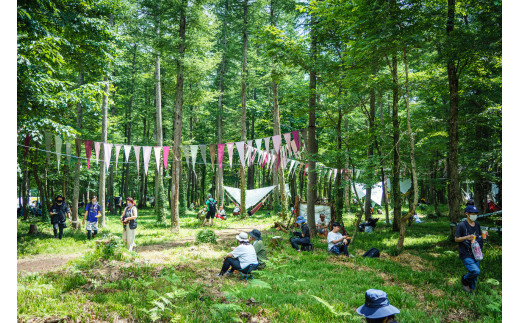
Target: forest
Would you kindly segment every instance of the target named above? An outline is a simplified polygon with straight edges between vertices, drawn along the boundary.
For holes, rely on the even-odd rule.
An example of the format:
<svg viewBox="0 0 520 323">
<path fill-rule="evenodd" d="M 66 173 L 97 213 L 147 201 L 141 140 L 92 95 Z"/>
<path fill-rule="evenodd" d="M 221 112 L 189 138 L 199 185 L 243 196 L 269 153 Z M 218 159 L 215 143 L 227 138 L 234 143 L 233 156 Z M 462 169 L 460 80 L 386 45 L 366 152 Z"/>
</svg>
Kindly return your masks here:
<svg viewBox="0 0 520 323">
<path fill-rule="evenodd" d="M 366 289 L 383 289 L 402 312 L 395 317 L 405 323 L 434 318 L 434 322 L 501 321 L 502 247 L 502 1 L 466 0 L 327 0 L 313 1 L 275 0 L 20 0 L 17 4 L 17 189 L 18 319 L 72 321 L 226 321 L 250 322 L 360 320 L 354 309 L 363 304 Z M 207 275 L 208 267 L 218 268 L 238 232 L 259 227 L 268 247 L 268 266 L 249 283 L 216 281 Z M 460 291 L 460 276 L 465 266 L 457 259 L 457 226 L 473 203 L 488 238 L 484 243 L 478 288 L 470 297 Z M 326 205 L 329 232 L 337 221 L 352 239 L 348 250 L 357 258 L 339 261 L 327 254 L 327 241 L 320 238 L 316 209 Z M 137 251 L 128 252 L 122 247 L 119 216 L 126 197 L 135 199 L 138 212 Z M 311 272 L 322 269 L 327 273 L 344 272 L 351 280 L 331 281 L 344 289 L 359 285 L 345 294 L 350 303 L 321 291 Z M 299 214 L 305 216 L 315 250 L 308 254 L 293 252 L 288 242 Z M 52 208 L 58 196 L 71 208 L 63 240 L 53 240 Z M 210 194 L 229 216 L 207 230 L 197 215 Z M 96 195 L 100 209 L 98 241 L 85 238 L 84 212 L 92 197 Z M 300 285 L 283 266 L 295 266 L 312 291 Z M 379 262 L 360 256 L 372 246 L 382 251 Z M 373 233 L 363 232 L 359 225 L 378 217 Z M 382 272 L 375 284 L 367 277 L 357 277 L 355 272 Z M 36 262 L 53 255 L 63 268 Z M 216 236 L 218 243 L 206 243 L 203 233 Z M 40 302 L 40 297 L 63 301 L 53 305 Z M 261 191 L 254 203 L 245 198 Z M 406 292 L 418 297 L 405 301 Z M 130 287 L 130 277 L 141 279 Z M 433 290 L 419 291 L 426 283 Z"/>
</svg>

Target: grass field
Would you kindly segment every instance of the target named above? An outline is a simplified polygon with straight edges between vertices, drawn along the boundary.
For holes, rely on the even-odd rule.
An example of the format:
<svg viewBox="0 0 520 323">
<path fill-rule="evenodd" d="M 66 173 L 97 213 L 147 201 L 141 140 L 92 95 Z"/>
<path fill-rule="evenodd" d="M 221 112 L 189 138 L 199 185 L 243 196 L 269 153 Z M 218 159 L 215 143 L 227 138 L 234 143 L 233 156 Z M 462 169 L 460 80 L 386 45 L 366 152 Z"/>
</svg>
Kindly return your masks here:
<svg viewBox="0 0 520 323">
<path fill-rule="evenodd" d="M 364 322 L 354 311 L 364 302 L 364 292 L 371 287 L 387 291 L 391 303 L 402 311 L 396 318 L 401 322 L 500 322 L 502 318 L 502 243 L 499 234 L 493 231 L 484 245 L 484 259 L 481 263 L 481 274 L 476 292 L 470 295 L 463 292 L 460 283 L 460 276 L 466 271 L 458 258 L 457 245 L 447 239 L 448 221 L 445 217 L 409 227 L 404 250 L 399 256 L 394 256 L 398 235 L 384 225 L 379 225 L 374 233 L 359 233 L 354 243 L 348 250 L 357 257 L 347 259 L 342 256 L 333 256 L 326 252 L 326 240 L 314 238 L 315 251 L 311 253 L 306 252 L 298 253 L 290 247 L 287 234 L 271 229 L 261 231 L 265 242 L 277 234 L 285 238 L 282 244 L 268 250 L 269 263 L 265 270 L 257 272 L 254 280 L 247 283 L 235 277 L 217 278 L 223 257 L 235 243 L 234 239 L 221 240 L 216 244 L 200 244 L 191 240 L 177 247 L 128 253 L 122 246 L 120 237 L 121 226 L 115 216 L 108 216 L 107 225 L 96 239 L 102 239 L 115 236 L 113 244 L 96 248 L 95 241 L 88 241 L 84 232 L 74 234 L 68 228 L 62 241 L 52 239 L 50 224 L 37 223 L 44 231 L 35 237 L 27 235 L 29 223 L 18 222 L 18 259 L 25 259 L 40 255 L 53 256 L 79 252 L 83 254 L 63 268 L 51 272 L 18 274 L 18 318 L 22 321 L 52 318 L 83 322 L 95 320 L 113 321 L 210 322 Z M 177 235 L 170 233 L 168 225 L 156 224 L 152 210 L 140 210 L 136 243 L 140 246 L 161 244 L 196 235 L 200 230 L 200 223 L 191 211 L 181 221 L 181 232 Z M 227 221 L 217 221 L 213 229 L 219 234 L 218 230 L 272 224 L 277 218 L 260 211 L 252 218 L 239 220 L 231 216 Z M 381 250 L 381 258 L 368 259 L 360 256 L 372 246 Z M 349 215 L 348 223 L 352 223 L 353 216 Z"/>
</svg>

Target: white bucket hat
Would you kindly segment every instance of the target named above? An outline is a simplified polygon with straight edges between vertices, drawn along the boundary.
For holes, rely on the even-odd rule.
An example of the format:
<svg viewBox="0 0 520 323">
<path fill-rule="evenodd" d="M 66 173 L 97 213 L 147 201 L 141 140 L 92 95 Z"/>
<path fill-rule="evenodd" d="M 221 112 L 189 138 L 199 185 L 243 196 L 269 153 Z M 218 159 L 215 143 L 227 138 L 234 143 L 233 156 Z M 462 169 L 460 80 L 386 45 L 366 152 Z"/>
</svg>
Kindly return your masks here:
<svg viewBox="0 0 520 323">
<path fill-rule="evenodd" d="M 237 240 L 243 242 L 247 242 L 248 240 L 248 234 L 244 232 L 238 233 L 240 234 L 236 236 L 236 238 Z"/>
</svg>

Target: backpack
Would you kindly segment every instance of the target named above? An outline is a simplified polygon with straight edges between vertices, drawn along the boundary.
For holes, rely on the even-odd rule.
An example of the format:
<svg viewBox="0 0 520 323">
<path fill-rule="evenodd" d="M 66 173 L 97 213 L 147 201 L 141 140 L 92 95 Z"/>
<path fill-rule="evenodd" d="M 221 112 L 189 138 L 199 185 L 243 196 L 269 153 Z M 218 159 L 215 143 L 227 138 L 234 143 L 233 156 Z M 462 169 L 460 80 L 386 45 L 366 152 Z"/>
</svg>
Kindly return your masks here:
<svg viewBox="0 0 520 323">
<path fill-rule="evenodd" d="M 372 248 L 368 250 L 362 257 L 375 258 L 380 256 L 380 254 L 379 250 L 375 248 Z"/>
<path fill-rule="evenodd" d="M 212 199 L 208 200 L 209 203 L 208 204 L 209 208 L 208 209 L 210 213 L 215 213 L 216 211 L 216 201 Z"/>
</svg>

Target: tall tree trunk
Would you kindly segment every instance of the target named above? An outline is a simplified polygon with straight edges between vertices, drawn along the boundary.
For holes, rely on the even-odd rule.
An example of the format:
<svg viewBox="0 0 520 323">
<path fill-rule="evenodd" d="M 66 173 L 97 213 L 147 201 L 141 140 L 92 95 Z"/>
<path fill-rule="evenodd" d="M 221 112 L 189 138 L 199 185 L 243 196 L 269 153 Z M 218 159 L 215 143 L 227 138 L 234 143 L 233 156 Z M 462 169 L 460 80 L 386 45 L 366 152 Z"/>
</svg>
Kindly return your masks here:
<svg viewBox="0 0 520 323">
<path fill-rule="evenodd" d="M 100 155 L 102 156 L 100 164 L 99 181 L 99 200 L 101 211 L 101 215 L 99 223 L 99 227 L 104 227 L 105 223 L 105 208 L 106 204 L 105 189 L 105 165 L 104 160 L 108 157 L 104 155 L 104 149 L 100 149 Z M 102 106 L 102 125 L 101 142 L 107 142 L 107 127 L 108 105 L 109 85 L 108 80 L 108 76 L 103 79 L 106 83 L 104 87 Z"/>
<path fill-rule="evenodd" d="M 81 228 L 81 224 L 79 220 L 79 211 L 78 207 L 80 191 L 80 178 L 81 160 L 78 158 L 76 158 L 73 183 L 73 186 L 72 212 L 71 216 L 72 220 L 72 228 L 80 230 Z M 81 132 L 82 126 L 82 121 L 83 113 L 81 104 L 78 101 L 77 108 L 76 125 L 78 132 Z M 78 86 L 81 86 L 83 83 L 83 72 L 80 71 L 78 74 Z M 75 142 L 76 156 L 78 156 L 78 154 L 81 150 L 80 142 Z"/>
<path fill-rule="evenodd" d="M 393 155 L 392 176 L 392 180 L 391 184 L 392 188 L 392 197 L 394 209 L 393 214 L 393 231 L 399 231 L 399 227 L 401 215 L 401 203 L 400 180 L 400 156 L 399 147 L 400 135 L 398 110 L 399 88 L 397 70 L 397 57 L 392 56 L 391 70 L 393 81 L 393 93 L 392 112 L 393 134 Z"/>
<path fill-rule="evenodd" d="M 317 48 L 316 23 L 314 15 L 311 15 L 311 31 L 311 63 L 309 87 L 309 116 L 307 136 L 306 140 L 309 157 L 307 175 L 308 173 L 307 205 L 307 220 L 309 227 L 311 236 L 316 236 L 315 216 L 316 186 L 317 181 L 316 164 L 315 158 L 318 151 L 317 143 L 315 135 L 316 119 L 315 113 L 316 109 L 316 83 L 317 79 L 316 75 L 317 53 Z"/>
<path fill-rule="evenodd" d="M 368 184 L 366 188 L 365 205 L 365 222 L 371 217 L 372 213 L 372 203 L 371 196 L 375 170 L 373 159 L 374 151 L 373 153 L 375 142 L 375 89 L 372 87 L 370 91 L 370 108 L 368 117 L 369 125 L 369 141 L 367 155 L 369 164 L 368 179 Z"/>
<path fill-rule="evenodd" d="M 177 232 L 180 230 L 179 207 L 179 186 L 181 179 L 181 172 L 182 168 L 181 159 L 182 127 L 183 90 L 184 80 L 184 66 L 183 61 L 185 54 L 185 43 L 186 21 L 186 16 L 187 0 L 182 0 L 181 5 L 179 28 L 179 36 L 180 40 L 178 49 L 179 57 L 176 63 L 177 67 L 176 100 L 175 118 L 174 127 L 175 127 L 173 148 L 174 160 L 172 165 L 173 169 L 172 184 L 173 190 L 171 200 L 171 230 Z"/>
<path fill-rule="evenodd" d="M 341 132 L 343 113 L 342 114 L 341 104 L 338 104 L 338 121 L 336 129 L 338 141 L 337 146 L 337 152 L 336 163 L 338 170 L 336 178 L 335 189 L 335 204 L 336 218 L 336 222 L 343 222 L 342 216 L 343 214 L 343 203 L 344 189 L 342 183 L 342 174 L 341 170 L 343 166 L 343 160 L 344 158 L 342 146 L 342 137 Z M 338 97 L 341 98 L 341 88 L 339 91 Z"/>
<path fill-rule="evenodd" d="M 449 136 L 448 165 L 448 196 L 449 214 L 450 222 L 454 224 L 458 222 L 460 215 L 460 202 L 458 160 L 458 104 L 459 100 L 458 85 L 458 77 L 454 57 L 448 57 L 448 62 L 447 66 L 450 97 L 449 122 L 449 128 L 448 132 Z M 447 34 L 448 40 L 452 37 L 451 35 L 454 29 L 454 16 L 456 4 L 456 0 L 448 0 Z M 450 230 L 450 238 L 454 236 L 456 227 L 451 225 Z"/>
<path fill-rule="evenodd" d="M 135 68 L 136 62 L 137 44 L 135 43 L 133 47 L 132 70 L 132 78 L 129 103 L 127 113 L 127 120 L 126 124 L 127 126 L 127 131 L 126 142 L 129 146 L 131 143 L 132 127 L 132 123 L 127 121 L 132 117 L 132 112 L 134 95 L 135 85 Z M 129 191 L 129 187 L 130 177 L 129 172 L 130 168 L 127 163 L 126 168 L 124 188 L 124 194 L 125 198 L 130 196 Z"/>
<path fill-rule="evenodd" d="M 242 80 L 241 97 L 241 141 L 245 142 L 247 140 L 246 135 L 246 115 L 247 93 L 247 73 L 248 75 L 247 66 L 247 22 L 248 0 L 243 0 L 243 19 L 242 42 L 242 72 L 241 76 Z M 240 203 L 241 207 L 240 217 L 244 218 L 247 210 L 246 207 L 245 186 L 246 188 L 245 177 L 245 167 L 240 164 L 240 183 L 241 199 Z"/>
<path fill-rule="evenodd" d="M 224 76 L 227 70 L 226 65 L 227 61 L 226 60 L 227 38 L 226 40 L 227 32 L 227 23 L 228 19 L 223 19 L 222 40 L 222 53 L 223 51 L 222 59 L 219 70 L 219 84 L 218 113 L 218 143 L 221 144 L 223 143 L 223 105 L 224 83 Z M 219 205 L 224 205 L 223 173 L 223 168 L 217 167 L 217 172 L 218 174 L 215 197 L 218 201 Z M 225 1 L 224 5 L 225 7 L 225 17 L 227 17 L 229 10 L 229 1 Z"/>
<path fill-rule="evenodd" d="M 415 142 L 414 135 L 411 128 L 410 114 L 409 99 L 410 101 L 409 90 L 408 68 L 407 59 L 407 51 L 405 46 L 403 53 L 404 63 L 405 67 L 406 87 L 406 99 L 405 103 L 407 112 L 407 126 L 410 139 L 410 151 L 411 171 L 412 175 L 413 195 L 413 202 L 411 206 L 407 215 L 401 219 L 400 229 L 400 233 L 397 245 L 397 251 L 401 252 L 404 243 L 404 239 L 406 234 L 406 223 L 415 213 L 416 207 L 418 203 L 418 187 L 416 167 L 414 151 Z"/>
</svg>

